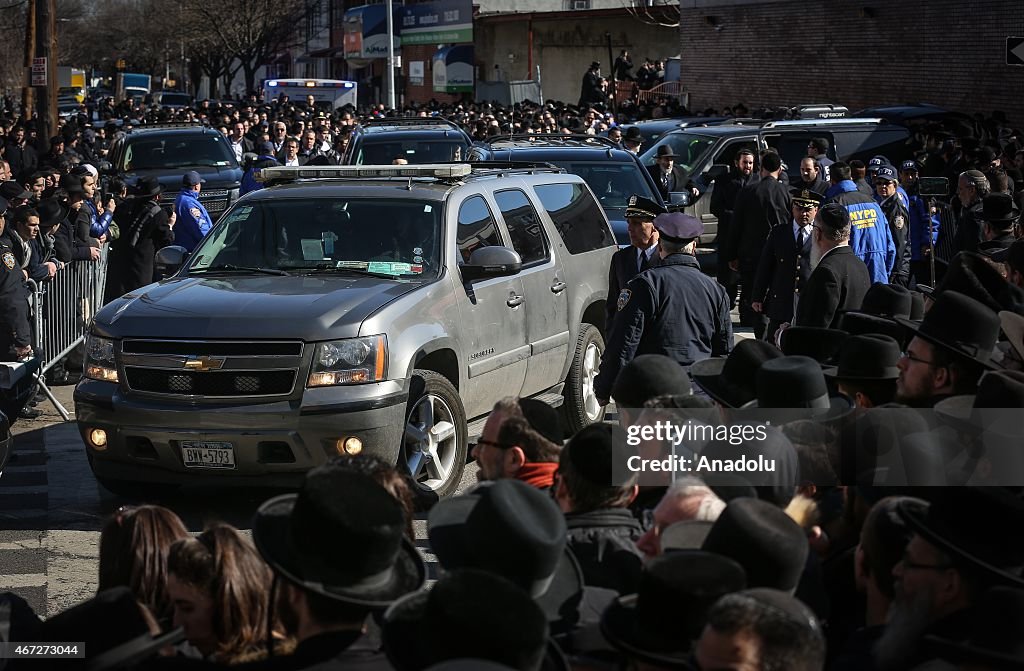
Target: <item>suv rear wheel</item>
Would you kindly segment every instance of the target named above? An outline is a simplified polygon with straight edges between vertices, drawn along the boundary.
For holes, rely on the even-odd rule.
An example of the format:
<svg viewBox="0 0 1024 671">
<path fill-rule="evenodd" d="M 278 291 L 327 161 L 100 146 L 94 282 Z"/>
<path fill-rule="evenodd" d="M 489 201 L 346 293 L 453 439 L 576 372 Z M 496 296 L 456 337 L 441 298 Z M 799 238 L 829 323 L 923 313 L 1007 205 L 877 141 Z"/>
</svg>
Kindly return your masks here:
<svg viewBox="0 0 1024 671">
<path fill-rule="evenodd" d="M 563 392 L 564 402 L 563 409 L 566 428 L 570 435 L 591 424 L 604 421 L 606 409 L 599 405 L 594 389 L 594 380 L 598 373 L 605 344 L 600 331 L 593 325 L 583 324 L 580 330 L 572 363 L 567 376 Z"/>
<path fill-rule="evenodd" d="M 467 458 L 468 430 L 464 409 L 459 395 L 448 379 L 436 372 L 418 369 L 413 372 L 406 424 L 400 454 L 400 466 L 407 470 L 420 495 L 435 495 L 440 498 L 453 494 L 459 485 Z"/>
</svg>

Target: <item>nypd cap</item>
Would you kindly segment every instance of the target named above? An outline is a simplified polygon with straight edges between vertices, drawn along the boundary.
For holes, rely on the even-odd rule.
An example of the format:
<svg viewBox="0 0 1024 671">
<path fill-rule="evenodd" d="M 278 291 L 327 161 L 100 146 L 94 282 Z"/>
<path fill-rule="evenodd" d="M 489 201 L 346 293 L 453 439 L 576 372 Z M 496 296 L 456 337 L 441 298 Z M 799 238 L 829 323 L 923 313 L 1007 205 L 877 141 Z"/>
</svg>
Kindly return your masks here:
<svg viewBox="0 0 1024 671">
<path fill-rule="evenodd" d="M 659 214 L 654 220 L 654 226 L 659 232 L 661 236 L 672 242 L 684 242 L 700 237 L 704 231 L 704 224 L 696 217 L 678 212 Z"/>
<path fill-rule="evenodd" d="M 901 171 L 911 171 L 918 172 L 919 170 L 918 164 L 913 159 L 909 159 L 902 162 L 901 167 Z"/>
<path fill-rule="evenodd" d="M 206 182 L 206 180 L 201 177 L 197 171 L 188 171 L 183 175 L 182 182 L 183 186 L 192 186 Z"/>
<path fill-rule="evenodd" d="M 875 177 L 876 180 L 881 180 L 898 181 L 898 177 L 895 168 L 890 165 L 883 165 L 878 168 Z"/>
<path fill-rule="evenodd" d="M 628 218 L 633 217 L 653 219 L 659 215 L 663 214 L 667 211 L 663 206 L 647 198 L 633 194 L 628 199 L 626 211 L 624 216 Z"/>
</svg>

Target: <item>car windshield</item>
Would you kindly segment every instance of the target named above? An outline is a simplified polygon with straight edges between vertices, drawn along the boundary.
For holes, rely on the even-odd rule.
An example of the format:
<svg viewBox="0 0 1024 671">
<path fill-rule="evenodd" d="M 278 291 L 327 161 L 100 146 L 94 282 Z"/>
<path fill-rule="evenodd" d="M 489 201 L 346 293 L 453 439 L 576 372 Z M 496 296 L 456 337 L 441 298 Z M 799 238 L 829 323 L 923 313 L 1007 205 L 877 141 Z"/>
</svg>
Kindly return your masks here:
<svg viewBox="0 0 1024 671">
<path fill-rule="evenodd" d="M 376 141 L 366 140 L 362 143 L 355 162 L 361 165 L 390 165 L 397 159 L 403 159 L 409 164 L 422 164 L 463 160 L 466 155 L 466 146 L 462 142 L 439 140 Z"/>
<path fill-rule="evenodd" d="M 179 105 L 188 106 L 192 100 L 189 95 L 180 93 L 163 93 L 160 97 L 160 103 L 163 105 Z"/>
<path fill-rule="evenodd" d="M 563 168 L 568 172 L 580 176 L 586 181 L 604 209 L 625 208 L 631 195 L 635 194 L 655 201 L 659 200 L 635 163 L 585 162 L 551 161 L 551 163 Z"/>
<path fill-rule="evenodd" d="M 125 150 L 123 170 L 127 171 L 151 169 L 172 169 L 195 167 L 237 167 L 233 151 L 228 147 L 227 142 L 220 134 L 213 133 L 191 134 L 167 135 L 156 137 L 139 137 L 131 141 Z"/>
<path fill-rule="evenodd" d="M 287 271 L 290 275 L 308 272 L 350 272 L 409 278 L 436 276 L 438 269 L 440 230 L 440 203 L 408 200 L 360 199 L 288 199 L 241 203 L 228 212 L 194 252 L 189 268 L 189 274 L 254 269 Z"/>
<path fill-rule="evenodd" d="M 644 152 L 641 156 L 642 164 L 650 166 L 656 163 L 657 148 L 663 145 L 668 145 L 677 156 L 675 160 L 675 165 L 683 170 L 685 176 L 689 176 L 693 170 L 705 157 L 717 141 L 717 137 L 685 132 L 669 133 L 660 138 L 657 143 Z"/>
</svg>

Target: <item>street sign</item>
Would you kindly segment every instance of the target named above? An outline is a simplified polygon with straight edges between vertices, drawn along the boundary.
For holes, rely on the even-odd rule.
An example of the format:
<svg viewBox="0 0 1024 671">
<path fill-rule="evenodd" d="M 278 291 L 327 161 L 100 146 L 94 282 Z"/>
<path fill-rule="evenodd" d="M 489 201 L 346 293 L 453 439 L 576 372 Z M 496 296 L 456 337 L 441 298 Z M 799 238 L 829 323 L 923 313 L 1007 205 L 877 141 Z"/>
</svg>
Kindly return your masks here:
<svg viewBox="0 0 1024 671">
<path fill-rule="evenodd" d="M 1006 65 L 1024 66 L 1024 37 L 1008 37 L 1006 41 Z"/>
<path fill-rule="evenodd" d="M 44 57 L 38 57 L 32 59 L 31 74 L 31 86 L 47 86 L 47 59 Z"/>
</svg>

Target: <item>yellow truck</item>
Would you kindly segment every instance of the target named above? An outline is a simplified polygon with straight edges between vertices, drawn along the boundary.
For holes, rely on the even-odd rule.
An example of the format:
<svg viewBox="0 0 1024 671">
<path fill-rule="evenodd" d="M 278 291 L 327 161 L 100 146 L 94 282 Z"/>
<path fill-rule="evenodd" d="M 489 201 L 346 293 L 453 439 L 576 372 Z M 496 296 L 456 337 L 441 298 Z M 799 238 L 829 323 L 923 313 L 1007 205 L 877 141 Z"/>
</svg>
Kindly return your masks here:
<svg viewBox="0 0 1024 671">
<path fill-rule="evenodd" d="M 66 66 L 58 66 L 58 97 L 70 100 L 72 97 L 78 103 L 84 103 L 87 94 L 86 75 L 85 70 Z"/>
</svg>

